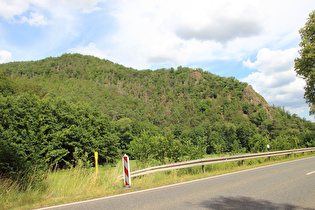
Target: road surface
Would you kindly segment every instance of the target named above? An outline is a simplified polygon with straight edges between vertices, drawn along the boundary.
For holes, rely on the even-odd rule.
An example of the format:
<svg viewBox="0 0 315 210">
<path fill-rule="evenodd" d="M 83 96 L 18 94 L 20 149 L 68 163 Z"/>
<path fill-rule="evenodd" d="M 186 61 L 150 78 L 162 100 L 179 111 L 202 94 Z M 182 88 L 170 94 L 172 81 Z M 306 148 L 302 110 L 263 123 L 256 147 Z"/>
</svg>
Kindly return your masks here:
<svg viewBox="0 0 315 210">
<path fill-rule="evenodd" d="M 86 201 L 45 208 L 62 210 L 109 209 L 176 209 L 180 210 L 187 209 L 315 209 L 315 157 L 268 166 L 203 179 L 194 181 L 147 190 L 122 194 L 117 196 L 112 196 Z"/>
</svg>

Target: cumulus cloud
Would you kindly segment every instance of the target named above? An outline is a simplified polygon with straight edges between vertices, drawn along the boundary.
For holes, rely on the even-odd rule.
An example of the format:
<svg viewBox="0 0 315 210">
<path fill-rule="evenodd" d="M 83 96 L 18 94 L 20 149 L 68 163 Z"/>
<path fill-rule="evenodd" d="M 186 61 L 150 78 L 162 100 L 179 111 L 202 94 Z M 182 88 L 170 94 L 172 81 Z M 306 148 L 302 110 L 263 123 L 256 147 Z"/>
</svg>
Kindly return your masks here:
<svg viewBox="0 0 315 210">
<path fill-rule="evenodd" d="M 73 53 L 79 53 L 85 55 L 92 55 L 100 58 L 103 59 L 111 60 L 110 57 L 111 56 L 108 56 L 106 52 L 102 51 L 96 47 L 97 46 L 93 43 L 91 43 L 85 47 L 79 46 L 75 48 L 69 49 L 68 52 Z"/>
<path fill-rule="evenodd" d="M 286 50 L 272 50 L 265 48 L 258 52 L 257 56 L 257 60 L 253 62 L 249 60 L 243 62 L 243 65 L 246 67 L 257 70 L 257 72 L 252 73 L 247 77 L 241 80 L 252 85 L 256 91 L 265 97 L 269 104 L 275 104 L 278 106 L 283 106 L 292 113 L 300 114 L 307 110 L 308 107 L 303 98 L 304 92 L 305 81 L 297 77 L 294 68 L 294 60 L 298 55 L 298 48 L 294 48 Z"/>
<path fill-rule="evenodd" d="M 96 20 L 100 30 L 105 31 L 108 26 L 102 23 L 101 18 L 105 18 L 103 22 L 109 22 L 106 18 L 110 17 L 110 24 L 115 25 L 115 31 L 111 32 L 110 38 L 99 31 L 95 32 L 91 31 L 96 39 L 92 40 L 87 39 L 82 43 L 95 43 L 101 50 L 109 52 L 117 62 L 140 69 L 161 64 L 166 64 L 174 66 L 207 61 L 212 61 L 218 59 L 235 59 L 240 60 L 267 44 L 271 44 L 279 35 L 284 46 L 298 36 L 298 29 L 304 17 L 293 17 L 288 14 L 297 13 L 303 13 L 299 7 L 302 3 L 293 1 L 285 4 L 281 1 L 259 0 L 255 1 L 247 0 L 234 1 L 224 0 L 217 1 L 213 0 L 174 0 L 146 1 L 140 0 L 124 1 L 102 0 L 71 0 L 67 1 L 61 0 L 1 0 L 0 5 L 0 15 L 8 19 L 13 19 L 15 23 L 27 23 L 33 26 L 49 24 L 52 30 L 60 29 L 72 32 L 68 42 L 69 44 L 75 38 L 85 36 L 87 26 L 79 23 L 88 15 L 96 11 L 100 19 Z M 303 2 L 303 8 L 310 8 L 311 3 Z M 54 43 L 58 47 L 63 44 Z M 292 34 L 292 24 L 295 28 Z M 286 5 L 291 5 L 288 9 Z M 106 43 L 110 42 L 110 46 Z"/>
<path fill-rule="evenodd" d="M 237 19 L 220 19 L 213 22 L 201 28 L 195 27 L 180 26 L 176 31 L 176 33 L 179 37 L 187 40 L 195 38 L 195 39 L 203 41 L 212 40 L 223 43 L 238 38 L 245 38 L 260 34 L 262 30 L 260 23 L 255 21 L 243 19 L 235 18 Z"/>
<path fill-rule="evenodd" d="M 96 11 L 102 9 L 97 5 L 107 0 L 88 0 L 90 1 L 82 0 L 44 0 L 46 1 L 40 0 L 2 0 L 0 3 L 0 16 L 1 16 L 8 20 L 14 20 L 15 23 L 28 23 L 33 26 L 44 25 L 42 24 L 47 24 L 47 17 L 46 17 L 36 12 L 42 10 L 44 10 L 49 12 L 53 17 L 57 13 L 66 11 L 68 12 L 77 10 L 83 13 L 88 13 Z M 28 17 L 24 14 L 28 11 L 32 11 Z M 21 19 L 21 21 L 17 20 Z"/>
<path fill-rule="evenodd" d="M 16 15 L 20 15 L 24 13 L 29 7 L 29 1 L 25 0 L 4 0 L 0 1 L 0 16 L 2 16 L 7 19 L 13 18 Z"/>
<path fill-rule="evenodd" d="M 106 2 L 106 0 L 58 0 L 44 0 L 46 1 L 38 0 L 29 0 L 35 3 L 39 6 L 48 10 L 58 13 L 58 10 L 54 10 L 57 8 L 62 9 L 60 10 L 77 11 L 84 13 L 88 13 L 96 11 L 102 9 L 97 5 L 103 2 Z"/>
<path fill-rule="evenodd" d="M 50 4 L 57 4 L 66 6 L 70 8 L 78 10 L 82 10 L 84 12 L 90 12 L 95 11 L 100 9 L 100 7 L 98 5 L 99 3 L 107 1 L 105 0 L 88 0 L 90 1 L 82 0 L 49 0 Z"/>
<path fill-rule="evenodd" d="M 134 67 L 147 67 L 151 65 L 168 63 L 172 65 L 185 65 L 190 62 L 219 59 L 238 56 L 235 52 L 230 54 L 223 51 L 223 46 L 217 41 L 223 41 L 232 40 L 236 37 L 244 37 L 258 33 L 261 29 L 260 26 L 255 26 L 248 18 L 253 16 L 236 18 L 241 12 L 246 13 L 241 7 L 235 7 L 229 11 L 224 10 L 229 3 L 225 1 L 222 4 L 215 1 L 180 1 L 176 0 L 172 1 L 146 1 L 136 0 L 134 1 L 126 1 L 117 4 L 111 14 L 117 22 L 118 29 L 112 39 L 115 44 L 114 54 L 123 62 Z M 247 23 L 249 26 L 241 26 L 241 23 Z M 219 21 L 224 22 L 221 26 Z M 193 36 L 198 37 L 193 40 Z M 226 15 L 227 13 L 232 15 Z M 208 30 L 209 28 L 214 30 Z"/>
<path fill-rule="evenodd" d="M 292 48 L 284 51 L 280 50 L 276 50 L 274 51 L 267 48 L 260 49 L 257 55 L 257 59 L 255 62 L 251 62 L 249 59 L 242 64 L 245 66 L 254 69 L 258 69 L 259 71 L 267 73 L 270 72 L 279 72 L 286 71 L 291 68 L 294 63 L 294 59 L 298 56 L 298 52 L 299 48 Z"/>
<path fill-rule="evenodd" d="M 5 63 L 10 61 L 12 57 L 12 55 L 9 51 L 1 50 L 0 51 L 0 63 Z"/>
<path fill-rule="evenodd" d="M 186 65 L 190 63 L 227 59 L 240 61 L 251 56 L 252 52 L 267 46 L 274 49 L 281 49 L 284 45 L 287 49 L 299 36 L 298 29 L 304 24 L 308 14 L 307 8 L 313 4 L 309 1 L 303 1 L 303 8 L 300 3 L 293 1 L 288 2 L 282 1 L 259 0 L 255 1 L 243 0 L 238 1 L 188 0 L 169 0 L 152 1 L 134 0 L 132 1 L 117 1 L 110 12 L 116 21 L 117 29 L 111 41 L 114 45 L 113 54 L 118 60 L 134 67 L 146 67 L 157 64 Z M 292 16 L 291 14 L 306 14 L 303 16 Z"/>
<path fill-rule="evenodd" d="M 37 13 L 31 12 L 29 16 L 30 17 L 24 16 L 21 17 L 21 21 L 19 22 L 23 23 L 27 23 L 32 26 L 46 25 L 48 22 L 46 18 L 42 15 Z"/>
</svg>

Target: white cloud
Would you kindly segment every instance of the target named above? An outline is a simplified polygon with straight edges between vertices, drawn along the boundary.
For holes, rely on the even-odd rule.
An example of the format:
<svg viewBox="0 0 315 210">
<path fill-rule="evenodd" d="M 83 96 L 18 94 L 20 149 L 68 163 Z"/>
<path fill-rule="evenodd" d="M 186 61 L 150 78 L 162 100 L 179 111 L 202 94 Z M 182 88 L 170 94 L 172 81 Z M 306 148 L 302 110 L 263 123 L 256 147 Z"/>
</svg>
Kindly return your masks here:
<svg viewBox="0 0 315 210">
<path fill-rule="evenodd" d="M 77 11 L 84 13 L 88 13 L 96 11 L 101 9 L 98 5 L 99 3 L 106 2 L 106 0 L 29 0 L 39 6 L 48 10 L 52 13 L 59 13 L 58 9 L 62 10 L 66 10 L 70 12 Z"/>
<path fill-rule="evenodd" d="M 16 15 L 20 15 L 24 13 L 29 7 L 29 1 L 25 0 L 3 0 L 1 1 L 0 2 L 0 16 L 2 16 L 7 19 L 11 19 L 12 18 Z"/>
<path fill-rule="evenodd" d="M 132 1 L 117 1 L 111 14 L 117 20 L 118 28 L 111 41 L 116 44 L 112 50 L 113 54 L 121 63 L 138 68 L 145 68 L 155 64 L 186 65 L 191 62 L 206 61 L 212 61 L 216 59 L 231 59 L 242 60 L 249 57 L 253 51 L 257 51 L 264 47 L 268 47 L 272 49 L 281 49 L 289 46 L 299 38 L 298 30 L 302 27 L 306 20 L 308 14 L 315 3 L 305 0 L 301 2 L 291 1 L 282 1 L 260 0 L 254 1 L 242 0 L 238 1 L 190 0 L 169 0 L 152 1 L 134 0 Z"/>
<path fill-rule="evenodd" d="M 171 66 L 184 65 L 201 61 L 212 61 L 218 59 L 232 59 L 241 60 L 248 57 L 253 52 L 267 46 L 273 49 L 279 49 L 279 45 L 287 45 L 299 36 L 297 31 L 305 22 L 308 13 L 315 4 L 307 0 L 296 1 L 246 0 L 235 1 L 225 0 L 220 1 L 212 0 L 162 0 L 158 1 L 144 0 L 121 1 L 107 0 L 1 0 L 0 4 L 0 15 L 8 19 L 13 19 L 15 23 L 23 22 L 35 26 L 48 24 L 53 25 L 51 29 L 65 28 L 76 36 L 68 36 L 70 42 L 75 38 L 85 36 L 83 28 L 88 26 L 80 25 L 81 18 L 88 13 L 98 11 L 106 15 L 110 14 L 116 29 L 111 33 L 112 37 L 104 40 L 102 32 L 97 35 L 97 39 L 87 40 L 81 43 L 94 43 L 102 51 L 110 52 L 114 60 L 125 65 L 141 69 L 160 64 L 167 64 Z M 100 21 L 98 27 L 104 27 Z M 64 43 L 56 43 L 57 47 Z M 68 26 L 61 27 L 63 23 Z M 89 33 L 99 33 L 95 31 Z"/>
<path fill-rule="evenodd" d="M 262 28 L 259 21 L 252 18 L 253 17 L 247 16 L 249 17 L 236 17 L 232 18 L 220 17 L 213 18 L 211 17 L 207 17 L 209 20 L 209 24 L 202 26 L 190 25 L 184 24 L 176 29 L 176 35 L 183 39 L 187 40 L 192 39 L 196 39 L 202 41 L 212 40 L 218 42 L 225 43 L 229 41 L 233 40 L 237 38 L 245 38 L 253 36 L 258 35 L 262 32 Z"/>
<path fill-rule="evenodd" d="M 0 51 L 0 63 L 5 63 L 10 61 L 12 57 L 12 55 L 9 51 L 1 50 Z"/>
<path fill-rule="evenodd" d="M 48 22 L 46 18 L 42 15 L 37 13 L 31 12 L 29 16 L 30 17 L 22 16 L 21 19 L 21 23 L 27 23 L 32 26 L 46 25 Z"/>
<path fill-rule="evenodd" d="M 304 92 L 305 81 L 297 77 L 294 68 L 294 60 L 298 55 L 298 48 L 294 48 L 286 50 L 275 50 L 275 51 L 265 48 L 258 52 L 256 61 L 252 62 L 249 60 L 243 62 L 243 66 L 258 70 L 258 71 L 241 80 L 252 85 L 255 90 L 265 97 L 269 104 L 274 104 L 278 106 L 283 106 L 292 113 L 299 114 L 305 111 L 308 107 L 303 98 Z"/>
<path fill-rule="evenodd" d="M 276 50 L 274 51 L 267 48 L 263 48 L 258 52 L 257 57 L 257 61 L 253 62 L 253 63 L 248 59 L 249 60 L 243 62 L 243 65 L 250 68 L 258 69 L 259 71 L 268 73 L 269 72 L 279 72 L 286 71 L 292 67 L 292 62 L 298 55 L 298 48 L 292 48 L 288 50 L 283 51 L 281 50 Z"/>
<path fill-rule="evenodd" d="M 74 11 L 78 11 L 84 13 L 88 13 L 96 11 L 101 9 L 98 4 L 107 0 L 88 0 L 90 1 L 84 0 L 0 0 L 0 16 L 1 16 L 8 20 L 14 20 L 14 23 L 28 23 L 35 26 L 47 24 L 47 18 L 37 12 L 43 10 L 49 12 L 51 16 L 59 16 L 63 12 L 67 12 L 63 15 L 70 15 L 68 14 Z M 26 17 L 25 13 L 30 12 L 30 17 Z M 18 20 L 21 19 L 21 21 Z"/>
<path fill-rule="evenodd" d="M 151 65 L 168 63 L 171 66 L 184 65 L 192 61 L 211 60 L 218 58 L 218 53 L 213 52 L 222 49 L 222 45 L 211 40 L 201 41 L 193 39 L 186 40 L 179 37 L 176 32 L 179 26 L 185 23 L 187 25 L 191 24 L 196 25 L 195 20 L 200 25 L 207 24 L 209 17 L 205 8 L 212 8 L 207 1 L 197 1 L 193 5 L 191 1 L 130 1 L 125 1 L 121 4 L 118 4 L 112 14 L 116 19 L 119 25 L 118 32 L 114 35 L 112 40 L 115 45 L 113 53 L 121 63 L 138 68 L 147 68 Z"/>
<path fill-rule="evenodd" d="M 70 9 L 80 10 L 86 13 L 89 12 L 95 11 L 101 9 L 96 5 L 101 2 L 105 2 L 106 0 L 69 0 L 50 0 L 49 3 L 51 5 L 56 5 L 54 4 L 61 5 L 68 7 Z"/>
<path fill-rule="evenodd" d="M 75 48 L 69 49 L 68 52 L 73 53 L 79 53 L 85 55 L 92 55 L 100 58 L 103 59 L 112 60 L 109 58 L 111 57 L 107 55 L 106 52 L 102 51 L 96 47 L 94 43 L 90 43 L 89 45 L 85 47 L 79 46 Z"/>
</svg>

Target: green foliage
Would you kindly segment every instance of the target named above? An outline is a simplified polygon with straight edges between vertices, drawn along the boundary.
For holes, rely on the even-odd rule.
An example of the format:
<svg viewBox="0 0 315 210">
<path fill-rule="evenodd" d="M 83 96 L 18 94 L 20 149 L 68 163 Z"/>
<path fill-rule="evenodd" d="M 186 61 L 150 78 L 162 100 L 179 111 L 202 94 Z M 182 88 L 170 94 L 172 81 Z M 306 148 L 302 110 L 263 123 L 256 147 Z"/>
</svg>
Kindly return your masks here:
<svg viewBox="0 0 315 210">
<path fill-rule="evenodd" d="M 191 139 L 183 140 L 182 145 L 184 146 L 182 154 L 183 154 L 184 159 L 192 160 L 199 159 L 203 158 L 206 153 L 207 146 L 206 145 L 206 137 L 202 137 L 198 136 L 198 138 L 194 141 Z"/>
<path fill-rule="evenodd" d="M 31 165 L 37 168 L 45 168 L 57 166 L 61 167 L 74 165 L 80 159 L 87 161 L 93 162 L 92 155 L 95 151 L 101 151 L 99 162 L 112 162 L 117 155 L 118 145 L 117 138 L 111 138 L 110 129 L 110 123 L 108 118 L 101 115 L 86 104 L 73 104 L 57 98 L 46 97 L 42 99 L 31 93 L 27 93 L 16 97 L 10 96 L 6 97 L 0 96 L 0 127 L 1 131 L 0 138 L 2 146 L 0 157 L 6 157 L 6 159 L 0 159 L 1 173 L 8 174 L 16 173 L 16 171 L 23 171 L 22 167 Z"/>
<path fill-rule="evenodd" d="M 241 146 L 247 150 L 248 151 L 252 150 L 251 149 L 251 147 L 250 143 L 253 136 L 258 133 L 257 128 L 252 124 L 248 122 L 245 121 L 243 122 L 237 126 L 236 130 L 237 138 L 240 142 Z"/>
<path fill-rule="evenodd" d="M 0 172 L 2 176 L 9 177 L 16 179 L 21 175 L 23 176 L 29 166 L 26 161 L 23 157 L 18 155 L 18 148 L 15 147 L 10 145 L 1 139 L 0 144 Z"/>
<path fill-rule="evenodd" d="M 276 151 L 281 150 L 287 150 L 292 148 L 293 147 L 294 149 L 294 145 L 293 145 L 288 141 L 288 137 L 286 136 L 279 136 L 271 142 L 271 149 Z"/>
<path fill-rule="evenodd" d="M 226 78 L 215 75 L 201 69 L 193 69 L 180 66 L 176 69 L 144 70 L 140 71 L 91 56 L 85 56 L 78 54 L 65 54 L 60 57 L 54 58 L 50 57 L 39 61 L 19 62 L 0 64 L 0 161 L 1 173 L 13 174 L 32 165 L 43 168 L 66 167 L 77 165 L 88 167 L 93 166 L 93 152 L 98 151 L 100 164 L 113 163 L 120 154 L 128 153 L 133 158 L 147 161 L 152 159 L 163 162 L 202 158 L 206 153 L 243 152 L 262 152 L 266 150 L 266 143 L 272 145 L 272 149 L 307 147 L 314 146 L 314 124 L 289 113 L 280 107 L 270 107 L 247 83 L 243 83 L 232 77 Z M 13 162 L 11 157 L 19 161 Z"/>
<path fill-rule="evenodd" d="M 260 134 L 255 134 L 250 140 L 249 144 L 251 149 L 251 152 L 255 153 L 260 152 L 266 152 L 267 150 L 267 146 L 269 143 L 269 136 L 263 136 Z M 277 150 L 274 143 L 271 147 L 271 149 L 276 150 Z"/>
<path fill-rule="evenodd" d="M 130 144 L 130 147 L 129 152 L 131 156 L 138 159 L 147 161 L 148 160 L 152 158 L 156 159 L 163 163 L 164 163 L 168 160 L 171 160 L 176 161 L 179 159 L 180 155 L 181 145 L 179 141 L 179 140 L 174 139 L 173 136 L 163 136 L 159 134 L 160 135 L 154 136 L 150 135 L 147 131 L 142 131 L 140 136 L 135 138 Z"/>
<path fill-rule="evenodd" d="M 300 138 L 299 138 L 301 143 L 300 143 L 302 147 L 315 147 L 315 131 L 312 131 L 306 130 L 301 133 L 300 134 Z"/>
<path fill-rule="evenodd" d="M 300 29 L 301 41 L 300 46 L 301 48 L 299 52 L 300 57 L 295 59 L 295 70 L 299 76 L 301 76 L 306 81 L 305 92 L 304 96 L 307 103 L 311 106 L 310 113 L 315 115 L 315 57 L 315 41 L 314 43 L 315 37 L 315 11 L 312 11 L 309 15 L 308 21 L 306 23 L 304 27 Z"/>
<path fill-rule="evenodd" d="M 11 95 L 9 94 L 14 94 L 16 91 L 16 86 L 15 82 L 10 79 L 0 70 L 0 93 L 4 96 Z"/>
<path fill-rule="evenodd" d="M 267 113 L 265 109 L 261 109 L 257 112 L 252 113 L 249 115 L 249 119 L 258 126 L 260 126 L 262 123 L 263 122 L 267 119 Z"/>
</svg>

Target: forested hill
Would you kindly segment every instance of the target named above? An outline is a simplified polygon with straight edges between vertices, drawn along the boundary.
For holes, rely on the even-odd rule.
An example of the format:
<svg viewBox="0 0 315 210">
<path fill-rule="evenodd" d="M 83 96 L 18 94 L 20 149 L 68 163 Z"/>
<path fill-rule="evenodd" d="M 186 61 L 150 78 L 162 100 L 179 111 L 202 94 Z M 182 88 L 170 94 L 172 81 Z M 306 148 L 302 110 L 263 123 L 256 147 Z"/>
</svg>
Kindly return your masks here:
<svg viewBox="0 0 315 210">
<path fill-rule="evenodd" d="M 259 127 L 264 120 L 274 120 L 284 114 L 277 108 L 271 108 L 263 98 L 258 94 L 246 83 L 242 83 L 233 77 L 227 78 L 221 77 L 199 69 L 193 69 L 182 67 L 152 71 L 148 70 L 137 70 L 94 57 L 77 54 L 66 54 L 57 58 L 47 58 L 43 60 L 32 62 L 17 62 L 0 65 L 0 70 L 8 76 L 14 84 L 12 90 L 3 88 L 2 92 L 5 96 L 7 90 L 14 93 L 32 91 L 41 97 L 47 95 L 61 98 L 71 102 L 83 101 L 88 103 L 110 117 L 114 122 L 124 117 L 143 121 L 147 120 L 156 126 L 169 128 L 177 124 L 182 126 L 195 127 L 205 122 L 229 122 L 238 124 L 243 121 L 250 121 Z M 291 118 L 290 114 L 286 113 L 287 117 Z"/>
<path fill-rule="evenodd" d="M 255 92 L 251 86 L 232 77 L 225 78 L 200 69 L 193 69 L 179 66 L 177 69 L 137 70 L 94 57 L 77 54 L 65 54 L 60 57 L 26 62 L 14 62 L 0 65 L 0 103 L 1 139 L 18 145 L 29 141 L 36 151 L 42 151 L 47 163 L 70 164 L 76 159 L 84 157 L 88 160 L 94 150 L 100 150 L 102 161 L 112 161 L 120 153 L 128 153 L 134 158 L 144 159 L 151 157 L 163 161 L 167 158 L 177 160 L 183 157 L 200 157 L 206 153 L 258 151 L 265 151 L 268 143 L 275 149 L 286 149 L 298 147 L 315 146 L 314 124 L 286 111 L 282 108 L 268 105 L 262 96 Z M 19 145 L 16 150 L 28 150 Z"/>
</svg>

